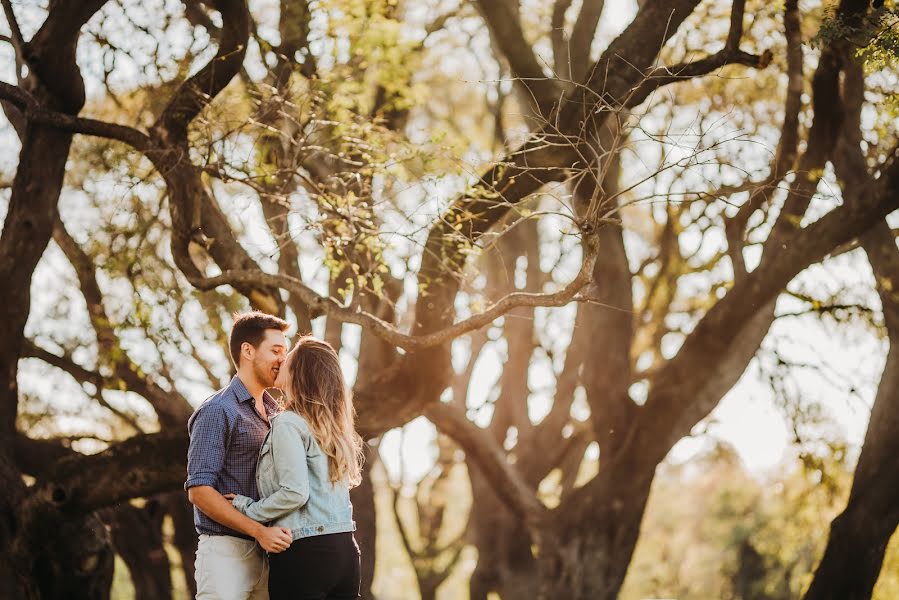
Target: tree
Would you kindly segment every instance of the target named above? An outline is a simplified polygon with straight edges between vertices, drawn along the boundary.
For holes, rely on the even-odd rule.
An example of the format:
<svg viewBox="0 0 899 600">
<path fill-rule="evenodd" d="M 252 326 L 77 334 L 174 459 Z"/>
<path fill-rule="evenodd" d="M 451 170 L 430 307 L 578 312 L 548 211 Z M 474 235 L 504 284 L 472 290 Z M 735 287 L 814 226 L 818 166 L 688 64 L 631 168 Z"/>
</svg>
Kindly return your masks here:
<svg viewBox="0 0 899 600">
<path fill-rule="evenodd" d="M 678 159 L 673 142 L 646 180 L 665 187 L 667 171 L 682 177 L 681 198 L 653 189 L 649 196 L 665 199 L 658 223 L 646 236 L 649 250 L 637 271 L 618 216 L 627 224 L 627 204 L 639 204 L 640 186 L 614 176 L 632 137 L 640 133 L 639 110 L 657 107 L 661 93 L 686 94 L 722 68 L 770 68 L 771 53 L 744 51 L 745 2 L 738 0 L 722 16 L 692 0 L 644 1 L 633 20 L 594 62 L 589 54 L 602 4 L 584 3 L 568 27 L 569 2 L 554 3 L 551 36 L 559 78 L 544 68 L 527 39 L 517 2 L 475 3 L 515 84 L 524 135 L 471 177 L 451 171 L 458 194 L 448 203 L 410 207 L 400 188 L 450 171 L 453 155 L 413 134 L 415 65 L 427 58 L 428 39 L 454 18 L 476 20 L 461 7 L 419 27 L 418 40 L 400 36 L 404 12 L 388 1 L 279 2 L 276 20 L 239 0 L 185 1 L 183 14 L 154 29 L 164 36 L 184 25 L 199 42 L 172 56 L 152 55 L 143 65 L 156 76 L 120 95 L 104 72 L 108 94 L 90 110 L 99 118 L 78 117 L 87 102 L 75 51 L 87 39 L 114 64 L 128 55 L 107 29 L 138 18 L 128 1 L 49 4 L 40 27 L 26 42 L 10 2 L 3 2 L 17 59 L 18 85 L 0 84 L 3 107 L 22 144 L 0 245 L 0 271 L 10 296 L 0 383 L 4 385 L 0 480 L 7 488 L 0 541 L 6 597 L 51 597 L 54 592 L 32 576 L 34 565 L 102 554 L 86 548 L 47 558 L 41 542 L 65 523 L 88 528 L 93 510 L 179 488 L 184 478 L 186 402 L 171 357 L 187 353 L 212 382 L 218 377 L 195 340 L 220 337 L 229 300 L 213 290 L 229 285 L 253 306 L 294 317 L 302 330 L 324 315 L 326 338 L 340 340 L 344 323 L 361 326 L 354 388 L 362 431 L 371 438 L 424 412 L 460 445 L 537 549 L 535 560 L 540 596 L 608 598 L 617 595 L 631 557 L 656 467 L 672 447 L 712 410 L 743 373 L 774 318 L 775 299 L 799 272 L 863 236 L 897 207 L 895 149 L 874 145 L 877 177 L 861 192 L 808 225 L 803 221 L 828 160 L 835 165 L 847 151 L 838 144 L 846 101 L 839 85 L 851 65 L 847 48 L 884 28 L 859 26 L 882 8 L 851 0 L 840 3 L 832 35 L 824 37 L 812 85 L 813 117 L 800 158 L 803 71 L 799 7 L 788 1 L 783 16 L 787 78 L 774 158 L 766 175 L 727 183 L 732 173 L 717 173 L 711 190 L 694 179 L 706 164 L 701 141 Z M 509 379 L 489 433 L 471 424 L 458 404 L 439 401 L 453 383 L 452 344 L 503 317 L 577 301 L 593 354 L 578 361 L 589 415 L 574 447 L 595 440 L 601 450 L 598 474 L 549 508 L 534 492 L 548 463 L 530 474 L 508 463 L 504 442 L 514 422 L 530 430 L 510 375 L 529 364 L 530 346 L 517 344 L 509 356 Z M 37 441 L 17 435 L 19 359 L 33 355 L 95 386 L 99 400 L 107 383 L 138 392 L 152 406 L 153 426 L 94 455 L 70 454 L 40 462 L 35 485 L 24 486 L 25 461 L 15 452 Z M 159 209 L 130 206 L 146 236 L 132 229 L 112 235 L 135 260 L 103 265 L 116 281 L 136 282 L 135 295 L 172 290 L 169 341 L 150 315 L 135 321 L 148 340 L 161 339 L 157 357 L 147 362 L 115 337 L 131 323 L 104 315 L 103 292 L 90 271 L 100 255 L 115 259 L 113 246 L 80 252 L 59 211 L 66 161 L 85 156 L 97 161 L 96 172 L 119 172 Z M 568 211 L 582 263 L 550 290 L 515 291 L 457 321 L 457 302 L 490 294 L 468 293 L 464 285 L 473 254 L 489 255 L 531 228 L 509 256 L 532 256 L 535 194 L 568 189 L 573 197 L 553 206 L 553 212 Z M 52 237 L 76 271 L 98 347 L 95 369 L 25 340 L 32 276 Z M 679 281 L 698 262 L 680 251 L 679 227 L 690 226 L 726 232 L 726 251 L 698 268 L 729 263 L 729 275 L 710 287 L 695 306 L 677 307 Z M 237 186 L 261 208 L 274 249 L 270 257 L 228 218 Z M 727 31 L 706 28 L 719 51 L 693 61 L 678 30 L 685 24 L 727 24 Z M 416 226 L 408 256 L 391 256 L 381 232 L 398 221 Z M 303 272 L 303 241 L 314 243 L 325 281 Z M 555 440 L 564 428 L 570 396 L 561 396 L 553 426 L 545 428 Z M 73 133 L 100 139 L 70 156 Z M 765 247 L 757 267 L 746 265 L 747 244 Z M 526 330 L 503 322 L 508 341 L 527 337 Z M 305 218 L 310 236 L 295 235 L 291 222 Z M 685 330 L 676 332 L 665 316 L 681 314 Z M 198 318 L 185 328 L 180 309 Z M 91 573 L 105 578 L 99 557 Z M 728 93 L 729 82 L 706 97 Z M 150 362 L 162 377 L 146 375 Z M 635 365 L 645 352 L 650 366 Z"/>
</svg>

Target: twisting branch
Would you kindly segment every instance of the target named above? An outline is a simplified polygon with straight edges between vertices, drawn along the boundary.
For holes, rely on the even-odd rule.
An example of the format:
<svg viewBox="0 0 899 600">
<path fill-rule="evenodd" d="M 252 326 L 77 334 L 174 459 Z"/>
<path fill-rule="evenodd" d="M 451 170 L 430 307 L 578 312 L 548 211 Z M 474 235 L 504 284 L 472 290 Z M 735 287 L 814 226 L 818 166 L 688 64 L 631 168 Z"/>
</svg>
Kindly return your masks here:
<svg viewBox="0 0 899 600">
<path fill-rule="evenodd" d="M 482 327 L 520 306 L 541 307 L 563 306 L 574 300 L 582 300 L 577 295 L 591 280 L 593 267 L 599 248 L 593 235 L 584 236 L 584 259 L 580 270 L 575 278 L 559 291 L 552 293 L 513 292 L 507 295 L 484 311 L 445 328 L 428 334 L 414 335 L 405 334 L 391 324 L 368 312 L 343 307 L 335 298 L 322 296 L 297 279 L 283 275 L 268 274 L 260 271 L 227 271 L 216 277 L 191 279 L 191 283 L 200 290 L 208 290 L 222 285 L 249 284 L 283 288 L 298 296 L 311 308 L 346 323 L 362 325 L 386 341 L 398 347 L 411 351 L 437 346 Z"/>
<path fill-rule="evenodd" d="M 666 67 L 659 67 L 650 71 L 646 78 L 627 100 L 626 105 L 630 107 L 639 106 L 655 91 L 661 87 L 675 82 L 706 75 L 728 64 L 738 64 L 761 69 L 767 68 L 773 58 L 773 53 L 768 49 L 759 56 L 740 50 L 739 45 L 743 31 L 742 24 L 746 0 L 735 0 L 732 10 L 729 34 L 724 47 L 719 52 L 699 60 Z"/>
<path fill-rule="evenodd" d="M 114 445 L 102 452 L 90 456 L 74 452 L 59 462 L 35 484 L 33 491 L 23 503 L 20 511 L 22 528 L 28 535 L 39 536 L 48 528 L 53 528 L 60 522 L 124 500 L 179 489 L 183 483 L 185 475 L 185 460 L 188 442 L 186 432 L 139 435 Z"/>
<path fill-rule="evenodd" d="M 200 70 L 181 85 L 160 116 L 153 128 L 169 143 L 178 143 L 186 139 L 188 125 L 224 88 L 239 70 L 246 52 L 249 35 L 250 17 L 245 0 L 219 0 L 214 4 L 221 14 L 223 24 L 220 44 L 216 56 Z"/>
</svg>

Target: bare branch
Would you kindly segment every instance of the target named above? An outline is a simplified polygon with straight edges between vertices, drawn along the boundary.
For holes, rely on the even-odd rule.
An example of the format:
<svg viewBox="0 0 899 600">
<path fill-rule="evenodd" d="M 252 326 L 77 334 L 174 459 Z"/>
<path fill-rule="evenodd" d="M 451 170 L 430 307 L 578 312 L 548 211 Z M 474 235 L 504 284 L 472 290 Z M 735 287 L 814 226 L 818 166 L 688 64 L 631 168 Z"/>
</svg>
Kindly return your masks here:
<svg viewBox="0 0 899 600">
<path fill-rule="evenodd" d="M 11 37 L 6 39 L 11 42 L 16 53 L 17 59 L 30 70 L 32 69 L 30 51 L 27 42 L 24 41 L 18 22 L 12 7 L 10 0 L 2 0 L 3 7 L 7 22 L 11 32 Z M 19 72 L 16 77 L 19 77 Z"/>
<path fill-rule="evenodd" d="M 707 75 L 726 65 L 733 64 L 738 64 L 760 69 L 766 68 L 773 58 L 773 54 L 768 49 L 761 55 L 755 55 L 736 49 L 725 48 L 715 54 L 696 61 L 665 67 L 656 68 L 647 75 L 645 81 L 626 99 L 626 106 L 632 108 L 640 105 L 655 91 L 662 87 L 673 83 Z"/>
<path fill-rule="evenodd" d="M 57 220 L 53 232 L 53 239 L 59 245 L 74 268 L 78 277 L 81 290 L 87 304 L 90 319 L 98 340 L 98 353 L 102 362 L 107 364 L 119 380 L 126 384 L 129 389 L 145 397 L 157 412 L 161 420 L 170 424 L 183 424 L 192 411 L 191 406 L 184 397 L 175 390 L 166 390 L 159 386 L 154 377 L 145 373 L 123 349 L 116 331 L 103 306 L 103 296 L 97 281 L 95 266 L 90 256 L 86 254 L 68 233 L 61 221 Z"/>
<path fill-rule="evenodd" d="M 593 265 L 599 249 L 592 236 L 585 236 L 584 261 L 578 275 L 558 292 L 548 293 L 515 292 L 507 295 L 484 311 L 438 331 L 420 335 L 408 335 L 374 315 L 363 311 L 346 308 L 333 298 L 320 295 L 302 282 L 288 276 L 268 274 L 260 271 L 227 271 L 218 276 L 192 280 L 192 284 L 199 289 L 206 290 L 220 286 L 240 283 L 279 287 L 298 295 L 308 306 L 343 322 L 361 325 L 395 346 L 411 351 L 438 346 L 486 325 L 517 307 L 528 306 L 563 306 L 573 300 L 578 300 L 577 295 L 590 281 Z"/>
</svg>

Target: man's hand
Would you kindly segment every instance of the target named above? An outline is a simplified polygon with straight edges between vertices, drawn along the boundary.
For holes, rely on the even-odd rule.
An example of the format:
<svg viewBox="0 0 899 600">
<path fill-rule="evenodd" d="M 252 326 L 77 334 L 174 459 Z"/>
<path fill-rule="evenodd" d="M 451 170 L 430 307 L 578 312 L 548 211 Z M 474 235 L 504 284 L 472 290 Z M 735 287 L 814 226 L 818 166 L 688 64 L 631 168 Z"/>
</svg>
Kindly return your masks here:
<svg viewBox="0 0 899 600">
<path fill-rule="evenodd" d="M 198 509 L 215 521 L 225 526 L 245 534 L 258 540 L 263 545 L 260 538 L 268 528 L 244 515 L 235 508 L 230 501 L 212 487 L 208 486 L 195 486 L 188 489 L 188 498 Z M 292 537 L 287 529 L 287 538 Z M 290 538 L 286 543 L 289 547 Z M 269 547 L 264 548 L 270 551 Z"/>
<path fill-rule="evenodd" d="M 289 529 L 281 527 L 265 527 L 254 536 L 257 541 L 263 549 L 270 553 L 278 553 L 287 549 L 292 542 L 292 535 Z M 233 493 L 222 494 L 228 500 L 233 500 L 237 495 Z"/>
<path fill-rule="evenodd" d="M 292 544 L 292 535 L 289 529 L 281 527 L 265 527 L 254 537 L 263 549 L 270 553 L 278 553 L 287 549 Z"/>
</svg>

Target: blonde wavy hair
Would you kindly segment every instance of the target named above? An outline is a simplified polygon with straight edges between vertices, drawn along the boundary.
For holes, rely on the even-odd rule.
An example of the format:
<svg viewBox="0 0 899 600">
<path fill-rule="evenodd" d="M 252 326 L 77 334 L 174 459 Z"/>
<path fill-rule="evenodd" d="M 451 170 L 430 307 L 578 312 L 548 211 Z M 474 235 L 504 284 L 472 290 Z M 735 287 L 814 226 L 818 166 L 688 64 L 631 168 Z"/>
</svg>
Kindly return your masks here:
<svg viewBox="0 0 899 600">
<path fill-rule="evenodd" d="M 303 336 L 298 339 L 294 348 L 290 351 L 283 367 L 289 370 L 282 403 L 284 409 L 296 412 L 307 421 L 316 439 L 328 458 L 331 482 L 346 480 L 351 488 L 360 484 L 363 459 L 363 441 L 354 428 L 355 413 L 350 392 L 348 391 L 337 354 L 330 344 L 310 336 Z"/>
</svg>

